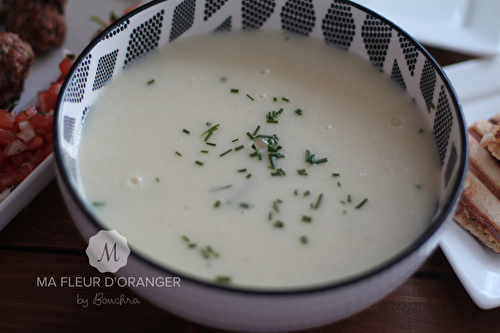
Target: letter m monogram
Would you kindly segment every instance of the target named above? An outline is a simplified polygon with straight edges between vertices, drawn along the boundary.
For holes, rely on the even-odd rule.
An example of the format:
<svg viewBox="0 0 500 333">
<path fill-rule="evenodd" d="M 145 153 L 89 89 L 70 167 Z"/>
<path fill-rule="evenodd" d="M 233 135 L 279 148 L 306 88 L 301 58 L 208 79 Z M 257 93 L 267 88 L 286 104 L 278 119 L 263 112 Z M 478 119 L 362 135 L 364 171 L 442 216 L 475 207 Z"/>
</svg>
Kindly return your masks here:
<svg viewBox="0 0 500 333">
<path fill-rule="evenodd" d="M 120 260 L 120 257 L 117 258 L 116 245 L 116 243 L 114 243 L 113 248 L 112 246 L 111 253 L 108 249 L 108 243 L 104 243 L 103 251 L 102 252 L 101 256 L 98 260 L 98 262 L 101 262 L 103 259 L 105 255 L 108 262 L 112 259 L 110 258 L 113 257 L 113 259 L 116 263 L 117 262 Z"/>
</svg>

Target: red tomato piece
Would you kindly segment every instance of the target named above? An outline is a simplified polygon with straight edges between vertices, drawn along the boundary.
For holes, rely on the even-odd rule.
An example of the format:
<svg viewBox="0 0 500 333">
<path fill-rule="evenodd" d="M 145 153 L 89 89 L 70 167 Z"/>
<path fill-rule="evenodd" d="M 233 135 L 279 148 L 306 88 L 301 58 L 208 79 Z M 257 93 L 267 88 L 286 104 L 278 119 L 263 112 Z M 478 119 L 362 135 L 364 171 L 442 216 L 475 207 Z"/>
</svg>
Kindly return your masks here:
<svg viewBox="0 0 500 333">
<path fill-rule="evenodd" d="M 40 108 L 43 113 L 47 113 L 55 108 L 57 100 L 57 97 L 62 85 L 62 83 L 58 82 L 52 84 L 48 90 L 44 91 L 38 92 L 38 98 L 40 106 Z"/>
<path fill-rule="evenodd" d="M 11 171 L 4 174 L 0 174 L 0 188 L 4 188 L 9 186 L 16 185 L 16 186 L 22 182 L 33 170 L 33 165 L 29 163 L 25 163 L 16 169 Z"/>
<path fill-rule="evenodd" d="M 0 145 L 2 145 L 6 146 L 16 138 L 17 138 L 15 132 L 0 128 Z"/>
<path fill-rule="evenodd" d="M 46 132 L 44 133 L 52 131 L 52 129 L 53 117 L 46 114 L 38 113 L 30 119 L 30 123 L 34 129 L 37 134 L 39 130 L 42 130 Z"/>
<path fill-rule="evenodd" d="M 31 105 L 25 110 L 18 113 L 14 120 L 14 129 L 17 131 L 19 131 L 19 127 L 18 126 L 19 122 L 23 121 L 27 121 L 32 117 L 37 114 L 37 111 L 35 107 Z"/>
<path fill-rule="evenodd" d="M 4 128 L 12 128 L 12 127 L 14 123 L 14 117 L 13 112 L 9 112 L 6 110 L 0 109 L 0 126 Z"/>
<path fill-rule="evenodd" d="M 61 74 L 62 77 L 65 77 L 67 75 L 75 61 L 76 57 L 73 55 L 68 55 L 60 62 L 59 67 Z"/>
<path fill-rule="evenodd" d="M 38 150 L 42 148 L 44 141 L 41 137 L 37 136 L 35 136 L 35 138 L 26 143 L 26 149 L 29 150 Z"/>
</svg>

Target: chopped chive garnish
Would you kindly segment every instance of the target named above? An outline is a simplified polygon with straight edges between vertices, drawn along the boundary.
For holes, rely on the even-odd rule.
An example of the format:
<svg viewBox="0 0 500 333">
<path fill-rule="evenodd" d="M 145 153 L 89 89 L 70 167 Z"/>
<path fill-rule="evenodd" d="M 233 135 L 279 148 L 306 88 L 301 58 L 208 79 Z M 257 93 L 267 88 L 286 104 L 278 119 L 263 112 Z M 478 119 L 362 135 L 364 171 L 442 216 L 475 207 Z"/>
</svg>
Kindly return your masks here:
<svg viewBox="0 0 500 333">
<path fill-rule="evenodd" d="M 312 217 L 311 216 L 303 215 L 302 214 L 301 221 L 309 223 L 312 221 Z"/>
<path fill-rule="evenodd" d="M 246 94 L 247 97 L 253 101 L 255 99 L 253 98 L 248 94 Z"/>
<path fill-rule="evenodd" d="M 8 108 L 7 112 L 9 113 L 13 112 L 13 111 L 18 104 L 13 104 Z"/>
<path fill-rule="evenodd" d="M 301 116 L 303 112 L 302 111 L 301 109 L 297 109 L 296 111 L 295 109 L 295 113 L 299 115 L 300 116 Z"/>
<path fill-rule="evenodd" d="M 314 206 L 314 209 L 318 209 L 320 204 L 323 197 L 323 193 L 320 193 L 316 202 Z"/>
<path fill-rule="evenodd" d="M 226 80 L 226 77 L 221 77 L 220 81 L 222 82 L 226 82 L 227 78 Z"/>
<path fill-rule="evenodd" d="M 216 283 L 220 283 L 224 284 L 232 282 L 231 281 L 231 276 L 225 276 L 219 275 L 215 277 L 215 281 Z"/>
<path fill-rule="evenodd" d="M 290 100 L 284 97 L 281 99 L 286 102 L 290 102 L 288 101 Z"/>
<path fill-rule="evenodd" d="M 208 133 L 204 140 L 205 142 L 208 141 L 209 138 L 213 135 L 213 131 L 209 132 Z"/>
<path fill-rule="evenodd" d="M 300 175 L 307 176 L 308 174 L 305 169 L 300 169 L 296 171 L 298 172 L 297 173 Z"/>
<path fill-rule="evenodd" d="M 188 129 L 183 129 L 183 132 L 187 134 L 190 134 L 190 131 L 186 130 Z"/>
<path fill-rule="evenodd" d="M 250 132 L 248 132 L 246 133 L 248 137 L 252 140 L 256 139 L 255 138 Z"/>
<path fill-rule="evenodd" d="M 304 235 L 300 237 L 300 242 L 303 244 L 307 244 L 308 242 L 308 238 Z"/>
<path fill-rule="evenodd" d="M 230 184 L 228 185 L 214 189 L 214 191 L 220 190 L 227 189 L 232 187 L 232 184 Z"/>
<path fill-rule="evenodd" d="M 232 151 L 232 148 L 219 155 L 221 157 Z"/>
<path fill-rule="evenodd" d="M 206 126 L 211 126 L 213 125 L 209 122 L 206 122 Z"/>
<path fill-rule="evenodd" d="M 295 190 L 294 191 L 294 195 L 298 195 L 299 191 L 297 189 Z"/>
<path fill-rule="evenodd" d="M 274 169 L 275 169 L 275 163 L 274 161 L 275 157 L 271 155 L 269 155 L 269 159 L 271 168 Z"/>
<path fill-rule="evenodd" d="M 206 144 L 212 146 L 216 146 L 216 144 L 214 143 L 206 142 Z"/>
<path fill-rule="evenodd" d="M 195 162 L 196 164 L 201 166 L 204 165 L 204 162 L 197 160 Z"/>
<path fill-rule="evenodd" d="M 155 81 L 154 79 L 151 80 L 146 83 L 149 85 L 150 85 L 156 82 Z"/>
<path fill-rule="evenodd" d="M 284 225 L 284 223 L 282 221 L 276 220 L 273 224 L 274 227 L 278 228 L 282 228 Z"/>
<path fill-rule="evenodd" d="M 235 142 L 239 141 L 239 138 L 237 138 L 233 140 L 230 142 Z"/>
<path fill-rule="evenodd" d="M 105 206 L 105 202 L 99 201 L 96 201 L 92 202 L 92 205 L 95 207 L 100 207 Z M 15 185 L 17 182 L 17 178 L 15 178 L 14 181 Z"/>
<path fill-rule="evenodd" d="M 364 199 L 356 206 L 354 207 L 357 209 L 361 208 L 368 200 L 366 197 L 365 199 Z"/>
<path fill-rule="evenodd" d="M 256 136 L 259 131 L 261 127 L 259 124 L 253 133 L 253 136 Z"/>
<path fill-rule="evenodd" d="M 233 93 L 239 93 L 239 89 L 231 89 L 230 92 Z"/>
<path fill-rule="evenodd" d="M 343 200 L 340 200 L 341 205 L 342 204 L 346 204 L 347 203 Z"/>
<path fill-rule="evenodd" d="M 200 252 L 205 259 L 209 259 L 210 257 L 210 253 L 204 248 L 200 249 Z"/>
<path fill-rule="evenodd" d="M 420 128 L 419 131 L 419 133 L 424 133 L 424 129 L 422 128 Z"/>
<path fill-rule="evenodd" d="M 238 172 L 245 172 L 248 170 L 245 168 L 243 169 L 239 169 Z"/>
<path fill-rule="evenodd" d="M 190 240 L 186 235 L 182 235 L 182 238 L 185 242 L 189 243 L 190 241 Z"/>
<path fill-rule="evenodd" d="M 207 150 L 202 150 L 199 152 L 204 153 L 205 153 L 205 154 L 210 152 Z"/>
<path fill-rule="evenodd" d="M 268 215 L 268 220 L 272 220 L 273 216 L 273 212 L 271 210 Z"/>
<path fill-rule="evenodd" d="M 275 97 L 273 97 L 273 101 L 276 102 L 279 100 Z"/>
<path fill-rule="evenodd" d="M 269 123 L 278 124 L 278 120 L 268 119 L 267 119 L 266 123 Z"/>
<path fill-rule="evenodd" d="M 278 204 L 278 201 L 276 200 L 274 201 L 273 202 L 273 208 L 276 212 L 280 212 Z"/>
<path fill-rule="evenodd" d="M 351 203 L 351 196 L 350 193 L 347 197 L 347 202 Z"/>
<path fill-rule="evenodd" d="M 157 176 L 155 179 L 156 182 L 160 182 L 160 180 Z"/>
<path fill-rule="evenodd" d="M 247 174 L 246 178 L 248 179 L 253 175 L 249 173 L 250 174 Z"/>
<path fill-rule="evenodd" d="M 303 196 L 305 197 L 309 195 L 310 193 L 310 191 L 308 190 L 304 192 Z"/>
<path fill-rule="evenodd" d="M 253 158 L 254 157 L 258 156 L 260 154 L 258 153 L 260 152 L 256 151 L 250 154 L 248 155 Z"/>
<path fill-rule="evenodd" d="M 305 162 L 310 162 L 310 151 L 307 149 L 306 148 L 305 155 Z"/>
<path fill-rule="evenodd" d="M 178 156 L 182 156 L 182 154 L 180 152 L 176 151 L 175 152 Z"/>
<path fill-rule="evenodd" d="M 241 202 L 240 205 L 242 208 L 250 208 L 251 205 L 247 203 L 243 202 Z"/>
<path fill-rule="evenodd" d="M 189 243 L 188 246 L 189 248 L 193 248 L 197 247 L 197 243 L 191 242 L 193 243 Z"/>
<path fill-rule="evenodd" d="M 338 173 L 332 173 L 332 177 L 338 177 L 341 175 Z"/>
<path fill-rule="evenodd" d="M 241 145 L 237 147 L 236 146 L 235 151 L 238 151 L 244 148 L 244 145 Z"/>
<path fill-rule="evenodd" d="M 309 163 L 310 162 L 311 164 L 315 164 L 316 162 L 317 155 L 316 154 L 312 154 L 310 157 Z"/>
<path fill-rule="evenodd" d="M 217 200 L 214 205 L 215 208 L 217 208 L 221 205 L 221 201 L 219 200 Z"/>
<path fill-rule="evenodd" d="M 341 187 L 341 183 L 339 182 L 337 182 L 337 186 L 340 187 Z"/>
<path fill-rule="evenodd" d="M 323 163 L 328 162 L 328 158 L 323 158 L 319 160 L 317 160 L 313 163 L 318 164 L 319 164 Z"/>
</svg>

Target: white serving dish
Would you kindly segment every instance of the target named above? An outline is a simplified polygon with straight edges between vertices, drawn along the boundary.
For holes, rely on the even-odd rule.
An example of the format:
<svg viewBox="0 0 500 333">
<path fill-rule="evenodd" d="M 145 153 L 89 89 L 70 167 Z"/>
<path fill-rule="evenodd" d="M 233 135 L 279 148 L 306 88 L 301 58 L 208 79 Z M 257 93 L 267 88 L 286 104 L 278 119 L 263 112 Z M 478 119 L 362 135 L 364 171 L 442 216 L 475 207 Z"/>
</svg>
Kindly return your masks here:
<svg viewBox="0 0 500 333">
<path fill-rule="evenodd" d="M 473 236 L 453 221 L 450 221 L 446 227 L 441 240 L 439 244 L 463 285 L 472 299 L 480 308 L 489 309 L 500 306 L 500 255 L 496 253 L 481 243 Z M 488 119 L 500 112 L 500 82 L 498 78 L 500 74 L 500 56 L 492 59 L 481 59 L 469 61 L 445 67 L 445 71 L 456 90 L 462 105 L 466 122 L 468 126 L 481 119 Z"/>
</svg>

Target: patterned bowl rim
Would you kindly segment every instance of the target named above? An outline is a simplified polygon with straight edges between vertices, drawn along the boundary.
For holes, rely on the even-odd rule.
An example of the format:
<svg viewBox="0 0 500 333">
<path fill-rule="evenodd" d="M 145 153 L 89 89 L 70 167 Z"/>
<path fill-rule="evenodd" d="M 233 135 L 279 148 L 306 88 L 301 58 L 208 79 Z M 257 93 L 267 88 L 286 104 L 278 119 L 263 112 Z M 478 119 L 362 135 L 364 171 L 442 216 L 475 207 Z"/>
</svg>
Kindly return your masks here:
<svg viewBox="0 0 500 333">
<path fill-rule="evenodd" d="M 212 283 L 192 277 L 150 259 L 139 250 L 131 246 L 131 255 L 152 267 L 169 275 L 179 277 L 196 285 L 228 292 L 259 295 L 298 295 L 329 291 L 355 285 L 363 280 L 370 279 L 403 261 L 428 241 L 452 213 L 455 206 L 460 196 L 468 165 L 468 144 L 467 129 L 461 105 L 455 91 L 443 69 L 423 46 L 404 30 L 390 20 L 368 8 L 349 0 L 339 0 L 348 5 L 352 6 L 380 20 L 405 36 L 409 41 L 413 43 L 432 65 L 438 75 L 440 75 L 446 88 L 449 92 L 455 108 L 460 134 L 462 154 L 456 172 L 460 174 L 455 180 L 448 199 L 443 205 L 440 213 L 435 216 L 424 232 L 401 251 L 375 266 L 369 269 L 343 279 L 305 286 L 272 289 L 267 287 L 263 288 Z M 54 149 L 56 160 L 56 164 L 65 187 L 72 198 L 83 212 L 86 217 L 93 225 L 101 230 L 110 229 L 96 218 L 72 184 L 69 170 L 66 169 L 58 132 L 61 125 L 59 118 L 61 107 L 63 103 L 64 94 L 60 93 L 57 100 L 54 117 Z M 99 35 L 95 37 L 77 58 L 73 66 L 66 77 L 61 88 L 62 93 L 66 90 L 77 67 L 100 41 L 115 28 L 135 15 L 141 12 L 168 0 L 154 0 L 126 14 L 102 31 Z"/>
</svg>

